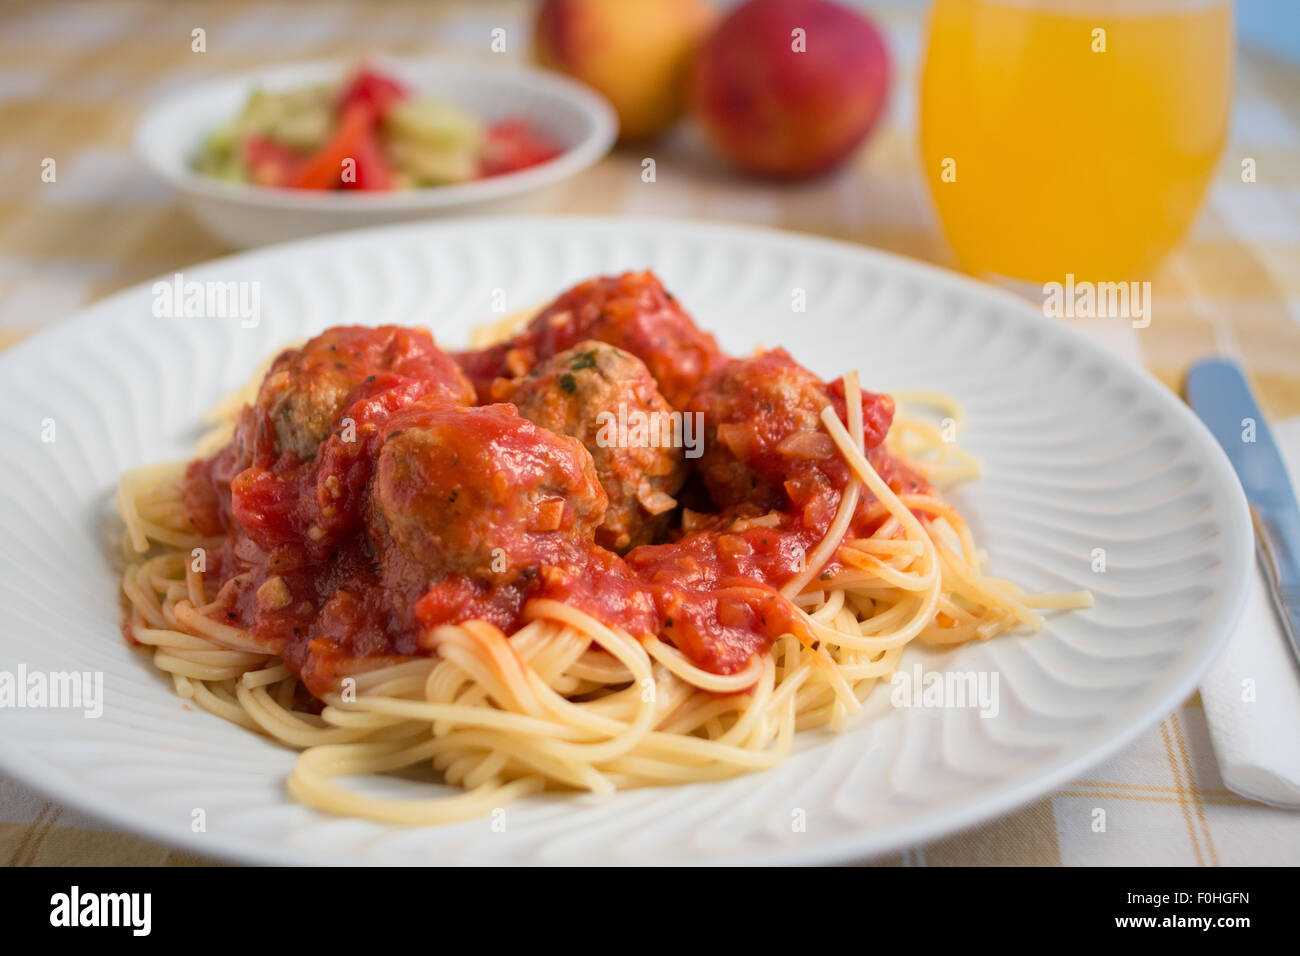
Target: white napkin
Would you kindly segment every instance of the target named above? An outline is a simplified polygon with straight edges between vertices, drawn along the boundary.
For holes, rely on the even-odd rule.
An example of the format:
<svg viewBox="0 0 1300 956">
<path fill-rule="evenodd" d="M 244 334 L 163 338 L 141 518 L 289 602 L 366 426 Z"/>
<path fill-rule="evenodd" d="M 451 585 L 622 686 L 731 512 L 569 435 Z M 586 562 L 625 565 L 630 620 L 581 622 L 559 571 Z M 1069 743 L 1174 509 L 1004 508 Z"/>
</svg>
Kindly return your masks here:
<svg viewBox="0 0 1300 956">
<path fill-rule="evenodd" d="M 1256 565 L 1243 615 L 1224 652 L 1206 675 L 1199 689 L 1223 781 L 1229 789 L 1247 798 L 1279 807 L 1300 808 L 1300 669 L 1280 625 L 1262 571 Z M 1300 478 L 1300 417 L 1270 426 L 1294 483 Z"/>
</svg>

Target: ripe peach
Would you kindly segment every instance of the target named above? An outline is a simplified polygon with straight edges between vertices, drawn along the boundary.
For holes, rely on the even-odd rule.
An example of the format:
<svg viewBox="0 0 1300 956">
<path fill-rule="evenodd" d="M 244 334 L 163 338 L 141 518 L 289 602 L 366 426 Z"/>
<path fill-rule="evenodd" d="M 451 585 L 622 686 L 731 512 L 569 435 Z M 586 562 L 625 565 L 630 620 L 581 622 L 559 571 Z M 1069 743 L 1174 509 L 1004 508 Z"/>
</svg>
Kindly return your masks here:
<svg viewBox="0 0 1300 956">
<path fill-rule="evenodd" d="M 730 13 L 700 47 L 691 79 L 690 106 L 710 141 L 737 166 L 757 174 L 800 179 L 823 172 L 843 161 L 862 142 L 881 113 L 888 95 L 890 67 L 884 40 L 875 26 L 861 14 L 826 0 L 750 0 Z"/>
<path fill-rule="evenodd" d="M 649 137 L 675 122 L 684 111 L 686 82 L 693 53 L 714 16 L 705 0 L 545 0 L 538 14 L 535 37 L 535 54 L 541 65 L 557 69 L 595 88 L 609 99 L 619 116 L 621 137 L 625 140 Z"/>
</svg>

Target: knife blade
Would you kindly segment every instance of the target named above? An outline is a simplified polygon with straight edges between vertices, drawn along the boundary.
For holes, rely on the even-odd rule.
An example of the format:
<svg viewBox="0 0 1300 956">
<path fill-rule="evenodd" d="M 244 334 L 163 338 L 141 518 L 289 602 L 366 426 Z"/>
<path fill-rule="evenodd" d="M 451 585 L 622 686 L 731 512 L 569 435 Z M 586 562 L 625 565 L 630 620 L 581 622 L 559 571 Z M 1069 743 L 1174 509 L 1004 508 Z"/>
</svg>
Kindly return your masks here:
<svg viewBox="0 0 1300 956">
<path fill-rule="evenodd" d="M 1296 659 L 1300 663 L 1300 513 L 1291 481 L 1270 429 L 1239 366 L 1223 358 L 1208 358 L 1193 364 L 1186 377 L 1185 392 L 1188 403 L 1213 434 L 1233 465 L 1251 508 L 1255 526 L 1257 550 L 1277 613 Z"/>
</svg>

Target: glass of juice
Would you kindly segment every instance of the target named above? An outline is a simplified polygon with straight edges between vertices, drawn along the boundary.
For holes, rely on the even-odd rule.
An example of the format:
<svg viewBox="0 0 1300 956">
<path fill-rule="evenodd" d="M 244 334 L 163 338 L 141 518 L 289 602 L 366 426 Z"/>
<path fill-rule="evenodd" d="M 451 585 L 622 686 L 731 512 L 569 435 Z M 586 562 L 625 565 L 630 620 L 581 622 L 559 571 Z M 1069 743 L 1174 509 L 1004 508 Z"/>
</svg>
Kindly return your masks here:
<svg viewBox="0 0 1300 956">
<path fill-rule="evenodd" d="M 921 80 L 920 139 L 925 174 L 944 230 L 962 266 L 970 272 L 1033 282 L 1061 281 L 1067 273 L 1088 281 L 1132 281 L 1148 276 L 1189 227 L 1212 177 L 1227 135 L 1235 36 L 1231 0 L 934 0 Z"/>
</svg>

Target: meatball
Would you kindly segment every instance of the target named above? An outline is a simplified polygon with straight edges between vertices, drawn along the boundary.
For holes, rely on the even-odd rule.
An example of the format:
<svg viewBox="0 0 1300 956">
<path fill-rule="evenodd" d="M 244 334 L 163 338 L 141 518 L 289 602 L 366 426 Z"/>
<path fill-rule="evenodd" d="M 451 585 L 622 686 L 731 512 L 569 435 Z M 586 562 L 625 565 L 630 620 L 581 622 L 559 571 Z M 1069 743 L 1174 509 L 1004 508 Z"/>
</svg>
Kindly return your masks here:
<svg viewBox="0 0 1300 956">
<path fill-rule="evenodd" d="M 674 419 L 681 420 L 662 396 L 645 365 L 634 356 L 599 341 L 587 340 L 546 360 L 521 382 L 511 397 L 521 415 L 548 430 L 579 439 L 589 451 L 610 504 L 594 538 L 598 544 L 621 553 L 637 545 L 652 542 L 665 528 L 687 473 L 678 431 L 674 433 Z M 619 421 L 628 422 L 626 437 L 619 434 Z"/>
<path fill-rule="evenodd" d="M 552 433 L 519 416 L 511 405 L 461 407 L 418 404 L 389 418 L 371 482 L 368 528 L 371 543 L 383 561 L 393 550 L 432 579 L 458 572 L 493 581 L 506 580 L 535 565 L 552 563 L 566 542 L 591 540 L 605 513 L 607 501 L 590 455 L 577 439 Z"/>
<path fill-rule="evenodd" d="M 475 391 L 452 358 L 437 347 L 427 330 L 385 326 L 376 328 L 333 327 L 300 347 L 283 353 L 276 359 L 262 382 L 254 408 L 266 415 L 273 427 L 276 453 L 290 452 L 305 460 L 313 458 L 322 440 L 335 428 L 344 409 L 365 390 L 372 391 L 401 384 L 421 385 L 415 391 L 450 404 L 473 404 Z"/>
<path fill-rule="evenodd" d="M 704 416 L 704 450 L 697 467 L 715 504 L 725 507 L 747 504 L 766 509 L 784 509 L 806 497 L 811 485 L 828 481 L 836 487 L 842 487 L 848 471 L 820 420 L 822 409 L 833 404 L 842 421 L 846 417 L 843 380 L 828 385 L 792 359 L 782 348 L 732 361 L 704 382 L 689 407 Z M 869 450 L 882 442 L 893 416 L 892 398 L 862 391 L 864 442 Z"/>
<path fill-rule="evenodd" d="M 499 400 L 509 393 L 496 385 L 497 380 L 521 377 L 539 362 L 586 339 L 597 339 L 622 349 L 643 361 L 669 404 L 676 409 L 685 408 L 703 376 L 721 366 L 725 360 L 712 335 L 701 330 L 654 274 L 648 271 L 586 280 L 563 294 L 541 311 L 515 339 L 480 350 L 455 355 L 476 387 L 481 401 Z"/>
</svg>

